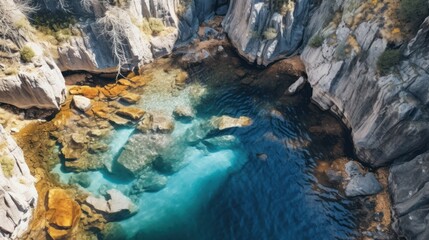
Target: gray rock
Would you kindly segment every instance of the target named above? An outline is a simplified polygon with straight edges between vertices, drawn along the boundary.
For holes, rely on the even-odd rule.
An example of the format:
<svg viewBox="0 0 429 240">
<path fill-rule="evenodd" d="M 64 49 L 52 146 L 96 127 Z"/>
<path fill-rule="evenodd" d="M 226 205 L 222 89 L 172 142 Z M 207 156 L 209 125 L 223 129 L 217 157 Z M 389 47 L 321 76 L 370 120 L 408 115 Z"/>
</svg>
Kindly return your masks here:
<svg viewBox="0 0 429 240">
<path fill-rule="evenodd" d="M 168 180 L 167 177 L 153 172 L 151 171 L 147 171 L 149 172 L 142 173 L 137 180 L 133 183 L 131 191 L 131 194 L 139 194 L 145 192 L 156 192 L 162 189 L 166 186 Z"/>
<path fill-rule="evenodd" d="M 373 173 L 369 172 L 364 175 L 362 174 L 359 166 L 356 162 L 351 161 L 346 164 L 345 168 L 350 180 L 347 185 L 345 191 L 346 196 L 351 197 L 360 196 L 373 195 L 379 193 L 383 189 L 381 185 L 378 181 Z"/>
<path fill-rule="evenodd" d="M 169 136 L 164 134 L 134 134 L 128 141 L 124 147 L 124 149 L 118 159 L 117 163 L 125 169 L 129 171 L 133 176 L 138 176 L 140 172 L 147 168 L 160 156 L 160 152 L 168 146 L 171 140 Z"/>
<path fill-rule="evenodd" d="M 259 0 L 237 0 L 231 2 L 229 9 L 222 24 L 232 43 L 237 49 L 240 54 L 250 62 L 255 62 L 260 65 L 267 65 L 274 61 L 297 53 L 300 48 L 304 38 L 304 27 L 309 18 L 310 6 L 310 1 L 300 0 L 294 1 L 294 7 L 292 11 L 282 15 L 276 12 L 269 11 L 269 4 Z M 270 29 L 274 29 L 277 34 L 272 38 L 267 39 L 263 33 Z"/>
<path fill-rule="evenodd" d="M 73 103 L 76 108 L 84 112 L 85 112 L 91 108 L 92 104 L 91 105 L 91 100 L 83 96 L 76 95 L 74 96 L 73 97 Z"/>
<path fill-rule="evenodd" d="M 351 197 L 358 196 L 373 195 L 379 193 L 382 189 L 382 187 L 378 181 L 373 173 L 370 172 L 365 175 L 362 175 L 354 176 L 347 185 L 345 191 L 346 196 Z"/>
<path fill-rule="evenodd" d="M 118 190 L 114 189 L 109 189 L 111 190 L 107 190 L 106 198 L 100 197 L 95 197 L 92 195 L 88 196 L 85 202 L 91 207 L 98 212 L 102 214 L 110 221 L 117 221 L 125 219 L 130 217 L 138 211 L 138 207 L 127 197 L 123 193 Z"/>
<path fill-rule="evenodd" d="M 31 65 L 32 64 L 20 66 L 20 71 L 18 75 L 2 76 L 0 78 L 0 102 L 10 104 L 23 109 L 34 107 L 45 109 L 59 109 L 61 104 L 65 101 L 65 84 L 63 76 L 57 66 L 53 63 L 51 59 L 44 58 L 41 67 L 36 68 Z M 36 44 L 32 46 L 35 48 Z"/>
</svg>

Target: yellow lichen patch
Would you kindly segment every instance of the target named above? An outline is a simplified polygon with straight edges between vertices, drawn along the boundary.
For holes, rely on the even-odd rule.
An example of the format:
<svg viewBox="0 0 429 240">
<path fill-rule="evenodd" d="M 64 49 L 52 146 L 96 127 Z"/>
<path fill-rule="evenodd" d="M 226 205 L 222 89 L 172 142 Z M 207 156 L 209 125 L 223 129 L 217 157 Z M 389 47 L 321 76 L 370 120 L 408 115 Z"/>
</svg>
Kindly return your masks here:
<svg viewBox="0 0 429 240">
<path fill-rule="evenodd" d="M 349 45 L 351 49 L 354 53 L 359 54 L 361 50 L 361 48 L 355 37 L 351 35 L 350 34 L 347 40 L 348 47 Z"/>
</svg>

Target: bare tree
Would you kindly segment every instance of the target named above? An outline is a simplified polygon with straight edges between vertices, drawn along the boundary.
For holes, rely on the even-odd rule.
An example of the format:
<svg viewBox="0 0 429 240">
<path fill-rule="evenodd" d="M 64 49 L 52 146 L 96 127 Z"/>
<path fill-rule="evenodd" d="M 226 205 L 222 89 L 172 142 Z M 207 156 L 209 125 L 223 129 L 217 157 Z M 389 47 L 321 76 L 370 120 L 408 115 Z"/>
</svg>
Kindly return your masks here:
<svg viewBox="0 0 429 240">
<path fill-rule="evenodd" d="M 132 25 L 131 20 L 126 12 L 122 9 L 118 7 L 113 7 L 106 11 L 104 17 L 97 19 L 96 24 L 99 33 L 107 38 L 111 45 L 112 54 L 118 62 L 118 76 L 121 68 L 127 61 L 126 50 L 125 51 L 126 41 L 126 34 L 129 30 Z"/>
<path fill-rule="evenodd" d="M 22 0 L 2 0 L 0 3 L 0 37 L 4 39 L 8 39 L 15 43 L 19 46 L 24 37 L 23 33 L 18 27 L 16 22 L 21 21 L 26 18 L 28 14 L 36 10 L 36 8 L 28 3 L 28 1 Z M 1 49 L 5 51 L 11 51 L 5 46 L 0 46 Z"/>
</svg>

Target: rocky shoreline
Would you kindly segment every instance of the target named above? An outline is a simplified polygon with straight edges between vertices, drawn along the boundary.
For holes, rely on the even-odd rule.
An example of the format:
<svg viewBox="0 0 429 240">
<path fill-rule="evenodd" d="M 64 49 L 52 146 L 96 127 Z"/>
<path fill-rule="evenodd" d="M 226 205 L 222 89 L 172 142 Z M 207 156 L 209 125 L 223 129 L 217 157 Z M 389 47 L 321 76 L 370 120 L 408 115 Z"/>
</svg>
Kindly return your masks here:
<svg viewBox="0 0 429 240">
<path fill-rule="evenodd" d="M 364 163 L 373 168 L 389 166 L 389 190 L 393 204 L 394 230 L 402 237 L 409 239 L 426 239 L 429 233 L 424 219 L 427 215 L 426 184 L 429 180 L 426 176 L 429 129 L 428 104 L 429 94 L 426 85 L 428 66 L 427 55 L 428 18 L 421 25 L 418 32 L 407 41 L 397 32 L 398 22 L 390 17 L 398 7 L 398 1 L 363 2 L 359 7 L 350 0 L 334 1 L 322 1 L 319 5 L 305 0 L 290 1 L 282 11 L 274 12 L 265 4 L 256 0 L 232 1 L 226 13 L 226 1 L 192 1 L 185 5 L 175 1 L 153 1 L 149 4 L 134 0 L 124 6 L 101 4 L 97 1 L 89 1 L 91 12 L 85 11 L 79 3 L 67 5 L 68 11 L 83 17 L 78 19 L 78 24 L 70 25 L 71 29 L 80 32 L 54 44 L 30 36 L 34 29 L 14 1 L 6 0 L 1 5 L 8 8 L 12 23 L 16 25 L 21 18 L 25 20 L 21 28 L 20 44 L 10 41 L 1 44 L 9 48 L 6 65 L 1 65 L 0 101 L 22 108 L 59 109 L 66 99 L 66 89 L 61 71 L 86 71 L 94 73 L 115 73 L 118 67 L 129 71 L 143 66 L 154 59 L 170 54 L 176 47 L 179 52 L 183 46 L 189 54 L 187 58 L 188 65 L 211 56 L 207 47 L 186 48 L 188 42 L 198 36 L 194 43 L 210 39 L 222 40 L 227 36 L 242 57 L 259 65 L 268 65 L 282 58 L 299 54 L 307 69 L 301 83 L 308 82 L 313 90 L 312 100 L 323 109 L 332 111 L 350 128 L 357 157 Z M 118 18 L 128 26 L 123 34 L 123 51 L 119 55 L 112 52 L 111 35 L 99 33 L 101 20 L 106 21 L 110 18 Z M 391 46 L 404 48 L 403 59 L 391 74 L 381 76 L 376 68 L 378 57 Z M 126 84 L 139 84 L 135 82 L 125 82 L 95 90 L 83 87 L 68 90 L 91 99 L 95 91 L 101 92 L 106 96 L 116 96 L 124 91 Z M 35 55 L 31 62 L 23 63 L 16 54 L 23 45 L 31 47 Z M 143 17 L 161 20 L 163 28 L 155 34 L 155 26 L 149 27 L 150 33 L 145 33 L 141 24 L 146 24 Z M 62 12 L 61 6 L 48 1 L 38 0 L 39 11 Z M 225 13 L 222 29 L 218 24 L 200 24 L 216 14 Z M 321 42 L 317 45 L 307 44 L 316 36 L 322 36 Z M 123 93 L 120 97 L 135 102 L 135 95 Z M 11 67 L 17 67 L 18 74 L 8 74 Z M 118 123 L 123 119 L 119 116 L 109 120 Z M 54 53 L 45 54 L 44 48 L 54 49 Z M 45 196 L 47 192 L 39 192 L 39 196 Z M 40 181 L 50 187 L 49 181 Z M 127 117 L 134 113 L 123 112 Z M 114 15 L 115 8 L 121 15 Z M 73 156 L 73 150 L 67 153 Z"/>
</svg>

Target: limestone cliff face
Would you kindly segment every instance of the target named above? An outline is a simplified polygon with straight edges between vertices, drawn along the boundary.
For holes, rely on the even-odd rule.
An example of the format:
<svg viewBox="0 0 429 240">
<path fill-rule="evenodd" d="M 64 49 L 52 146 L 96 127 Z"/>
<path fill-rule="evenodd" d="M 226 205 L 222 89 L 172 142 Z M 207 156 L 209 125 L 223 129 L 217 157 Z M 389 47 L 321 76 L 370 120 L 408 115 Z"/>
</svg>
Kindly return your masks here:
<svg viewBox="0 0 429 240">
<path fill-rule="evenodd" d="M 35 180 L 31 175 L 28 167 L 25 162 L 22 150 L 17 145 L 10 135 L 6 132 L 0 124 L 0 211 L 0 239 L 14 239 L 18 238 L 26 231 L 32 215 L 32 212 L 37 202 L 38 195 L 34 184 Z"/>
<path fill-rule="evenodd" d="M 250 62 L 260 65 L 267 65 L 278 59 L 297 54 L 304 40 L 304 29 L 309 17 L 312 1 L 308 0 L 284 1 L 290 3 L 283 6 L 272 7 L 270 3 L 276 1 L 252 0 L 236 0 L 230 2 L 230 6 L 227 14 L 223 22 L 223 25 L 233 45 L 236 47 L 240 54 Z"/>
</svg>

